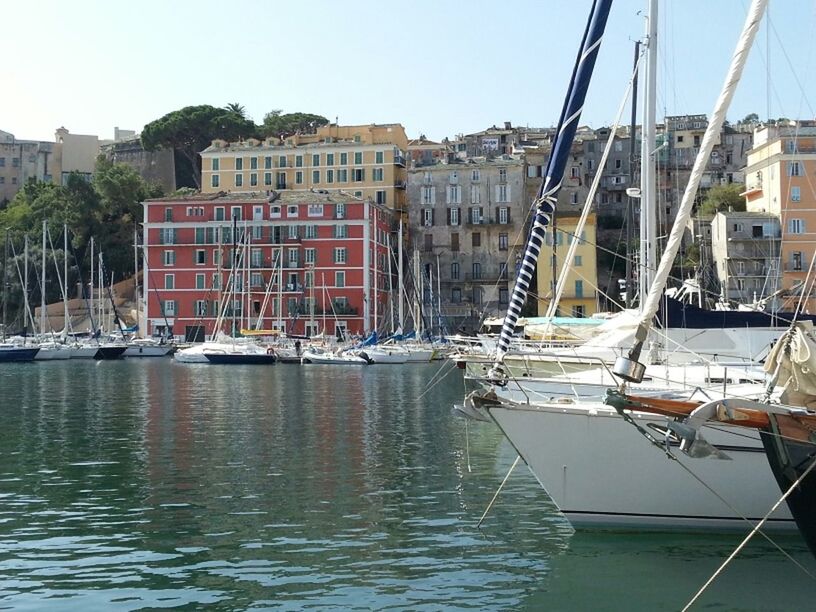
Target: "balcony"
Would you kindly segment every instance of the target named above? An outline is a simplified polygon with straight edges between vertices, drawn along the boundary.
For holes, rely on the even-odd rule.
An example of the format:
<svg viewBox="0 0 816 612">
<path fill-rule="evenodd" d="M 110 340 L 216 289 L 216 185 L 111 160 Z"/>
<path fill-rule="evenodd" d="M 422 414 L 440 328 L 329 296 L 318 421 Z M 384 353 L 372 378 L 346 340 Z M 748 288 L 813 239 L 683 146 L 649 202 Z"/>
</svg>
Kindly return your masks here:
<svg viewBox="0 0 816 612">
<path fill-rule="evenodd" d="M 480 226 L 503 225 L 510 225 L 510 219 L 505 224 L 495 218 L 489 217 L 483 217 L 477 221 L 470 219 L 466 219 L 464 225 L 467 226 Z"/>
<path fill-rule="evenodd" d="M 405 190 L 407 187 L 407 185 L 405 181 L 399 180 L 401 181 L 396 181 L 394 187 L 397 189 Z"/>
<path fill-rule="evenodd" d="M 404 156 L 395 154 L 394 159 L 394 165 L 405 167 L 406 165 L 406 161 Z"/>
</svg>

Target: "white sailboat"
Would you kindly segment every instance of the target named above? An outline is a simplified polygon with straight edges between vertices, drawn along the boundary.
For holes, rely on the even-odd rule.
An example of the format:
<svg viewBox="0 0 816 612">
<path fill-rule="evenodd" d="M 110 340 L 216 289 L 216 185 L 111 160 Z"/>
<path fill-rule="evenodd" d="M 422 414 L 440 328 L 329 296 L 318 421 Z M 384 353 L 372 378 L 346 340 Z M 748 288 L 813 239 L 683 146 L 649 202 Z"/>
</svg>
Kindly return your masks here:
<svg viewBox="0 0 816 612">
<path fill-rule="evenodd" d="M 485 408 L 565 515 L 576 525 L 693 528 L 743 527 L 745 519 L 755 521 L 765 515 L 778 498 L 778 489 L 763 452 L 760 437 L 733 426 L 707 427 L 705 437 L 715 446 L 728 449 L 733 461 L 693 461 L 689 457 L 667 462 L 652 445 L 643 444 L 638 428 L 673 445 L 669 430 L 672 418 L 649 413 L 621 412 L 598 401 L 572 401 L 561 399 L 553 401 L 486 401 Z M 765 0 L 754 0 L 726 82 L 705 136 L 683 202 L 690 205 L 715 137 L 719 134 L 727 106 L 764 10 Z M 648 41 L 649 52 L 647 91 L 654 92 L 656 60 L 657 24 L 656 0 L 650 2 Z M 788 508 L 780 506 L 768 524 L 783 528 L 794 528 Z M 654 104 L 647 104 L 643 151 L 649 151 L 654 141 L 648 123 L 654 124 Z M 652 283 L 648 299 L 658 303 L 663 288 Z M 649 208 L 650 186 L 643 185 L 644 211 Z M 509 337 L 505 332 L 500 342 L 500 355 L 508 349 Z M 502 360 L 497 360 L 496 369 L 503 367 Z M 760 393 L 764 387 L 754 386 Z"/>
</svg>

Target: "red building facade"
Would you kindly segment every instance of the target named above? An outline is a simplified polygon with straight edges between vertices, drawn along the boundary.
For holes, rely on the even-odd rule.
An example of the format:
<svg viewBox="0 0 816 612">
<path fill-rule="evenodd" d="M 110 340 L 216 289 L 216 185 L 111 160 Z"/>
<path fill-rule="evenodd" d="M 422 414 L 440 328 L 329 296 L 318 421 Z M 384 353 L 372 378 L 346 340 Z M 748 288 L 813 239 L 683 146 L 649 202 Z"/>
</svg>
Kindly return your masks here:
<svg viewBox="0 0 816 612">
<path fill-rule="evenodd" d="M 390 288 L 388 235 L 393 224 L 392 211 L 381 205 L 334 192 L 273 192 L 270 196 L 254 193 L 229 194 L 219 193 L 144 201 L 144 235 L 143 264 L 145 271 L 142 324 L 149 334 L 160 334 L 170 328 L 176 338 L 199 341 L 213 336 L 219 311 L 225 316 L 220 330 L 229 333 L 234 329 L 277 330 L 296 335 L 339 334 L 366 334 L 377 327 L 375 321 L 384 314 Z"/>
</svg>

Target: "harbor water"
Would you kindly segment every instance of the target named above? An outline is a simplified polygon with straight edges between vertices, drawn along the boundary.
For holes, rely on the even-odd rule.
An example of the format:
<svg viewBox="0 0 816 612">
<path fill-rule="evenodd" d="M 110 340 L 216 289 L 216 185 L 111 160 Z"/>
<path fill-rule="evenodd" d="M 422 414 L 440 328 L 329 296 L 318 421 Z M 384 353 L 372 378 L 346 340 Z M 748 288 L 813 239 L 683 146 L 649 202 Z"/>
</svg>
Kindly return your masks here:
<svg viewBox="0 0 816 612">
<path fill-rule="evenodd" d="M 467 423 L 451 414 L 451 406 L 464 395 L 461 373 L 441 363 L 394 366 L 226 366 L 177 364 L 168 358 L 108 362 L 66 361 L 0 365 L 0 608 L 17 610 L 274 609 L 681 610 L 746 534 L 717 534 L 574 532 L 523 465 L 517 468 L 480 530 L 477 522 L 516 455 L 493 424 Z M 695 609 L 734 610 L 809 610 L 816 595 L 816 581 L 768 542 L 756 537 L 704 594 Z M 816 565 L 799 537 L 787 536 L 775 541 L 812 574 Z"/>
</svg>

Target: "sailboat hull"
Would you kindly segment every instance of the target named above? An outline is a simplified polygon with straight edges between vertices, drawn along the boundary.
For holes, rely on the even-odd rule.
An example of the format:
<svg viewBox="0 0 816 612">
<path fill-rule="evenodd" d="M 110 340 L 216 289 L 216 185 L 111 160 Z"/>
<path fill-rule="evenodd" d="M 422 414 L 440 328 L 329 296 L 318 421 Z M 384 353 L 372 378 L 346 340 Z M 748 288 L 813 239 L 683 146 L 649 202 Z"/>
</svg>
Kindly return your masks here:
<svg viewBox="0 0 816 612">
<path fill-rule="evenodd" d="M 276 361 L 276 356 L 273 354 L 253 354 L 231 353 L 204 353 L 205 356 L 209 363 L 213 364 L 234 365 L 273 365 Z"/>
<path fill-rule="evenodd" d="M 19 347 L 4 347 L 0 347 L 0 363 L 5 362 L 22 362 L 33 361 L 39 351 L 38 347 L 31 348 Z"/>
<path fill-rule="evenodd" d="M 584 404 L 554 403 L 533 406 L 507 405 L 488 406 L 487 410 L 555 503 L 576 527 L 658 529 L 745 529 L 744 517 L 756 522 L 767 513 L 780 496 L 758 435 L 740 428 L 703 428 L 706 439 L 726 452 L 732 460 L 693 459 L 676 450 L 677 461 L 670 460 L 611 408 L 600 403 Z M 667 420 L 662 417 L 635 413 L 637 423 L 660 439 Z M 795 529 L 788 507 L 781 506 L 769 519 L 769 528 Z"/>
</svg>

